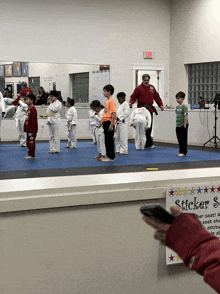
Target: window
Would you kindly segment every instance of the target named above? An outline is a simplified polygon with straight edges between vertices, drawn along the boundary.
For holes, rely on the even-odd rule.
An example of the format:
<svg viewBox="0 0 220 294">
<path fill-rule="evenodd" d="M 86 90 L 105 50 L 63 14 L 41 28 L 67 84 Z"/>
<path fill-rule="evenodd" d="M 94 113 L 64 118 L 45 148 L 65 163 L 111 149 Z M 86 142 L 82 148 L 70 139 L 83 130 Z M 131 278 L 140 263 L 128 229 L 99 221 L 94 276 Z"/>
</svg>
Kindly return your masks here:
<svg viewBox="0 0 220 294">
<path fill-rule="evenodd" d="M 210 101 L 212 104 L 215 97 L 216 93 L 220 91 L 220 62 L 212 62 L 210 63 L 206 63 L 192 64 L 188 65 L 188 100 L 189 104 L 198 104 L 199 99 L 202 95 L 206 102 Z"/>
<path fill-rule="evenodd" d="M 86 73 L 80 73 L 72 74 L 70 75 L 72 83 L 72 97 L 75 101 L 75 103 L 89 103 L 89 72 L 84 72 Z"/>
</svg>

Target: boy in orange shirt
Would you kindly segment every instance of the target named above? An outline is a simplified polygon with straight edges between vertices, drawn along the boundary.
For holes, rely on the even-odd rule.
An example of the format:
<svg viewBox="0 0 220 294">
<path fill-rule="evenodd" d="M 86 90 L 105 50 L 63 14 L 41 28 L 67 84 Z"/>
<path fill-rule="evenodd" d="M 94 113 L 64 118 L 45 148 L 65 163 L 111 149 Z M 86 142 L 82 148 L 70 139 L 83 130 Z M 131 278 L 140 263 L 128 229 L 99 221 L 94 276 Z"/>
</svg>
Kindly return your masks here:
<svg viewBox="0 0 220 294">
<path fill-rule="evenodd" d="M 105 104 L 105 107 L 101 121 L 103 126 L 104 131 L 105 141 L 106 152 L 107 158 L 102 158 L 101 161 L 104 162 L 114 162 L 115 155 L 114 148 L 114 141 L 113 139 L 115 126 L 116 120 L 116 104 L 113 99 L 112 96 L 114 92 L 114 88 L 111 84 L 107 85 L 103 88 L 103 93 L 107 100 Z"/>
</svg>

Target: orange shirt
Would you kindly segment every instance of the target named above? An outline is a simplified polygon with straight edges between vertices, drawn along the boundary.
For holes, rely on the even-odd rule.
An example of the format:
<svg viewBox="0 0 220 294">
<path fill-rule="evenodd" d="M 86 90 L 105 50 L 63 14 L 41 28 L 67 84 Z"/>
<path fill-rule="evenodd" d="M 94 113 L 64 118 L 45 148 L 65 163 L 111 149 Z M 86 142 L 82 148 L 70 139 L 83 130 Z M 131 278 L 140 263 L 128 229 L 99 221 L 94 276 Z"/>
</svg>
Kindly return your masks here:
<svg viewBox="0 0 220 294">
<path fill-rule="evenodd" d="M 110 121 L 111 123 L 112 119 L 113 113 L 116 113 L 116 104 L 113 99 L 112 96 L 110 99 L 106 101 L 105 106 L 105 107 L 101 121 L 102 123 L 106 121 Z M 115 119 L 114 126 L 116 122 L 116 121 Z"/>
</svg>

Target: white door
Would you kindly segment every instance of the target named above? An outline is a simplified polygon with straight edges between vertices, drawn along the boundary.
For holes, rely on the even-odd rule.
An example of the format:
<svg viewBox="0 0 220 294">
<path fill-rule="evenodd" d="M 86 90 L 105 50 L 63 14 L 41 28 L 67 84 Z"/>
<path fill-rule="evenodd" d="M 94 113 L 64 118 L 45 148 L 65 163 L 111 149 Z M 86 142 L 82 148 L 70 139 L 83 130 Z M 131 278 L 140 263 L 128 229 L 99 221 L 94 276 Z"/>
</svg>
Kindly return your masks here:
<svg viewBox="0 0 220 294">
<path fill-rule="evenodd" d="M 137 70 L 137 85 L 140 85 L 142 82 L 142 75 L 145 74 L 149 74 L 151 78 L 150 79 L 150 84 L 152 84 L 155 88 L 157 91 L 158 93 L 159 91 L 159 71 L 157 70 Z"/>
</svg>

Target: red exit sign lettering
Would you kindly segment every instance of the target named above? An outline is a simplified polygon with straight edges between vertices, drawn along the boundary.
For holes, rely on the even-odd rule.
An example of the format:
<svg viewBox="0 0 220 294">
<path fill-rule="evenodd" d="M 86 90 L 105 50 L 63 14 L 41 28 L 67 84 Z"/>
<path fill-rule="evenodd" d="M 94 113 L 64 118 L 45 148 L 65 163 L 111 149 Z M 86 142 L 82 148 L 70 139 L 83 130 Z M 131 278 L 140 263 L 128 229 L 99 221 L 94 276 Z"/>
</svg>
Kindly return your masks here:
<svg viewBox="0 0 220 294">
<path fill-rule="evenodd" d="M 150 58 L 151 60 L 153 56 L 152 55 L 152 51 L 144 51 L 143 54 L 143 58 L 148 59 Z"/>
</svg>

